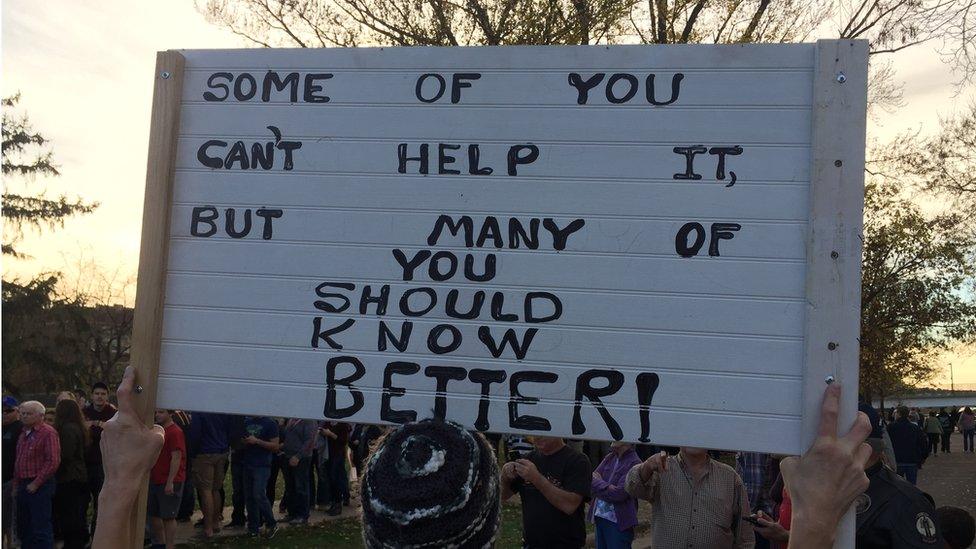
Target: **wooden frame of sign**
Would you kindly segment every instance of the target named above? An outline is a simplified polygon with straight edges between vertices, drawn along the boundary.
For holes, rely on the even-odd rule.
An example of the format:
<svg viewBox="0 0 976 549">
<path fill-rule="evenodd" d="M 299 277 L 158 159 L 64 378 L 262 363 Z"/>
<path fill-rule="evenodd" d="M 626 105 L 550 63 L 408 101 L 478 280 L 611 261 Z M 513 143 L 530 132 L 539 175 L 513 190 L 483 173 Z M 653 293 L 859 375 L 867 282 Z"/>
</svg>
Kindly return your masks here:
<svg viewBox="0 0 976 549">
<path fill-rule="evenodd" d="M 469 426 L 497 432 L 539 433 L 539 422 L 518 423 L 531 410 L 553 424 L 542 432 L 579 438 L 644 440 L 667 445 L 697 445 L 798 454 L 814 439 L 826 379 L 844 384 L 840 430 L 845 431 L 856 411 L 867 55 L 867 42 L 827 40 L 805 45 L 192 51 L 158 54 L 132 354 L 141 386 L 140 412 L 150 422 L 158 389 L 161 406 L 202 411 L 323 418 L 358 422 L 394 423 L 427 406 Z M 516 361 L 503 353 L 450 349 L 434 337 L 429 358 L 498 366 L 512 384 L 487 381 L 462 389 L 455 372 L 395 361 L 383 371 L 382 359 L 424 362 L 423 338 L 400 350 L 394 328 L 380 350 L 365 347 L 377 337 L 327 331 L 348 316 L 366 326 L 383 282 L 399 291 L 422 283 L 446 291 L 424 273 L 394 279 L 374 255 L 413 255 L 417 237 L 447 250 L 482 252 L 460 244 L 466 218 L 442 215 L 463 212 L 484 225 L 478 238 L 491 240 L 487 211 L 551 217 L 554 250 L 499 249 L 497 290 L 548 289 L 562 293 L 562 319 L 536 325 L 541 366 L 523 352 Z M 265 126 L 288 151 L 285 172 L 241 168 L 242 154 L 212 148 L 239 139 L 267 140 Z M 695 144 L 711 139 L 741 174 L 735 192 L 719 167 L 717 188 L 691 178 Z M 687 72 L 683 100 L 672 107 L 649 91 L 652 106 L 627 105 L 647 71 L 663 71 L 677 99 L 678 71 Z M 233 234 L 221 235 L 215 219 L 234 207 L 264 208 L 264 241 Z M 743 225 L 712 223 L 712 234 L 726 248 L 686 253 L 702 225 L 684 220 L 726 221 L 725 207 L 744 219 Z M 511 142 L 508 176 L 498 165 L 490 178 L 478 159 Z M 565 379 L 546 391 L 538 375 L 520 388 L 514 377 L 531 366 Z M 574 376 L 605 358 L 604 384 Z M 361 281 L 377 282 L 369 296 L 329 290 Z M 440 176 L 421 167 L 418 141 L 435 143 L 429 151 Z M 594 228 L 573 241 L 568 216 L 578 215 Z M 853 546 L 852 520 L 847 518 L 838 545 Z M 266 70 L 264 103 L 249 103 Z M 472 164 L 470 177 L 451 170 L 465 155 Z M 507 320 L 502 303 L 482 331 Z M 471 340 L 472 322 L 459 321 L 453 331 Z M 437 143 L 479 139 L 482 148 L 447 145 Z M 514 202 L 504 194 L 518 189 L 537 194 Z M 614 430 L 606 415 L 633 415 Z M 145 510 L 144 492 L 132 520 L 141 521 Z M 304 132 L 320 108 L 333 109 Z M 499 123 L 505 108 L 521 109 Z M 365 302 L 359 316 L 348 305 Z M 491 180 L 492 195 L 477 185 Z"/>
<path fill-rule="evenodd" d="M 136 409 L 148 426 L 153 424 L 156 401 L 156 387 L 159 369 L 166 269 L 169 244 L 169 228 L 177 139 L 178 135 L 185 60 L 180 53 L 173 51 L 157 53 L 155 74 L 144 202 L 137 290 L 132 332 L 131 363 L 136 370 L 136 382 L 144 389 L 135 396 Z M 138 500 L 132 511 L 132 516 L 128 531 L 134 548 L 143 546 L 144 531 L 141 525 L 145 524 L 147 506 L 148 472 L 141 480 Z"/>
<path fill-rule="evenodd" d="M 807 256 L 807 298 L 802 436 L 804 448 L 808 448 L 816 437 L 819 421 L 819 410 L 825 379 L 837 380 L 846 389 L 841 404 L 839 429 L 844 433 L 857 412 L 857 400 L 860 323 L 864 160 L 868 45 L 866 41 L 818 41 L 814 81 L 814 107 L 810 204 Z M 838 534 L 836 547 L 854 547 L 855 517 L 852 508 L 845 517 Z"/>
</svg>

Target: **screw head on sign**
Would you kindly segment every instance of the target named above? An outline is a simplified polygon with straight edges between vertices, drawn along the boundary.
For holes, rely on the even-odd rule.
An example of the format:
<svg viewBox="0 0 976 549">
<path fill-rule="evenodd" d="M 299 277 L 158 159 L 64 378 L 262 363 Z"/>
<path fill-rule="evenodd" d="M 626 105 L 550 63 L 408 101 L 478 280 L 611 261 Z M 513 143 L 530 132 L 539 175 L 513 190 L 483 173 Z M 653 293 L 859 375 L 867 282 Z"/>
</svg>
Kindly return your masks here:
<svg viewBox="0 0 976 549">
<path fill-rule="evenodd" d="M 166 79 L 170 78 L 171 74 L 167 71 L 163 71 L 160 76 L 164 79 Z"/>
<path fill-rule="evenodd" d="M 836 167 L 841 167 L 843 164 L 842 160 L 838 160 L 840 159 L 834 161 L 835 168 Z"/>
<path fill-rule="evenodd" d="M 828 349 L 830 350 L 834 350 L 838 347 L 837 343 L 833 342 L 829 342 L 828 345 Z"/>
<path fill-rule="evenodd" d="M 846 81 L 846 76 L 843 72 L 839 72 L 836 77 L 836 81 L 841 84 L 845 83 Z"/>
<path fill-rule="evenodd" d="M 830 255 L 832 259 L 837 259 L 839 256 L 838 252 L 834 251 L 832 251 Z"/>
<path fill-rule="evenodd" d="M 834 376 L 830 375 L 827 375 L 825 379 L 825 383 L 829 385 L 835 382 L 835 380 Z"/>
</svg>

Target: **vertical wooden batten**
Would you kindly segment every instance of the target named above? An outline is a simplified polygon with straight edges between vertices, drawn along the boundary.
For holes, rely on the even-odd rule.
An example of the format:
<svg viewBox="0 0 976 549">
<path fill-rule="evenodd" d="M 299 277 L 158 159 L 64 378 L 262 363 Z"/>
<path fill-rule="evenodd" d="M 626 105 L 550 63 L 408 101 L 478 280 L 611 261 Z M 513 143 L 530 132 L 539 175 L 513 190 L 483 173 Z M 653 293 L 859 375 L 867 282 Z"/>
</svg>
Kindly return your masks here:
<svg viewBox="0 0 976 549">
<path fill-rule="evenodd" d="M 136 299 L 133 325 L 131 363 L 136 371 L 136 382 L 144 389 L 135 399 L 136 408 L 147 425 L 153 425 L 160 357 L 168 250 L 170 214 L 180 116 L 185 59 L 178 51 L 157 52 L 150 131 Z M 142 547 L 145 520 L 148 477 L 148 470 L 140 485 L 140 495 L 132 512 L 129 532 L 132 537 L 131 547 Z"/>
<path fill-rule="evenodd" d="M 864 40 L 820 40 L 817 44 L 814 74 L 812 125 L 812 155 L 807 244 L 805 357 L 803 374 L 802 449 L 807 450 L 815 440 L 820 418 L 820 409 L 827 378 L 831 377 L 843 387 L 838 429 L 840 434 L 846 433 L 853 421 L 857 410 L 862 242 L 862 227 L 868 43 Z M 838 532 L 836 548 L 854 548 L 854 510 L 845 517 Z"/>
</svg>

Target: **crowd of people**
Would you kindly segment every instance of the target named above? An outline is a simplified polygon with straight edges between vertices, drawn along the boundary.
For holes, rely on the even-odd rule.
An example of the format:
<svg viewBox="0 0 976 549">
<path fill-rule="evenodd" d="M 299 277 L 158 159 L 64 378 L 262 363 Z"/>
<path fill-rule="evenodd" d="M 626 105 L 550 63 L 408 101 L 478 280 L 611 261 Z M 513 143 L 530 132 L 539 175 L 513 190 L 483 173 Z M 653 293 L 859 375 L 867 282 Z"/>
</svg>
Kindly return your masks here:
<svg viewBox="0 0 976 549">
<path fill-rule="evenodd" d="M 174 547 L 177 520 L 189 520 L 198 503 L 201 514 L 199 537 L 208 539 L 224 528 L 242 528 L 251 536 L 275 537 L 280 521 L 304 525 L 315 505 L 334 516 L 352 502 L 347 467 L 359 476 L 365 541 L 370 548 L 392 542 L 382 536 L 434 536 L 458 547 L 481 546 L 500 516 L 490 505 L 520 495 L 523 521 L 523 548 L 583 548 L 587 537 L 586 522 L 593 523 L 597 548 L 631 548 L 641 505 L 650 505 L 650 535 L 654 548 L 762 548 L 817 547 L 824 534 L 807 524 L 816 497 L 853 500 L 857 515 L 857 547 L 970 547 L 974 534 L 973 517 L 958 507 L 937 507 L 932 498 L 915 487 L 919 470 L 928 458 L 951 451 L 950 434 L 957 428 L 963 436 L 965 452 L 973 452 L 974 415 L 971 409 L 923 413 L 902 406 L 884 415 L 862 402 L 858 421 L 846 437 L 836 436 L 836 391 L 826 393 L 822 431 L 812 451 L 800 459 L 746 451 L 721 460 L 719 453 L 691 447 L 663 448 L 615 442 L 595 467 L 575 443 L 552 437 L 487 438 L 458 429 L 462 434 L 423 422 L 393 431 L 375 426 L 291 418 L 245 417 L 203 412 L 156 410 L 154 431 L 145 430 L 137 419 L 127 423 L 108 399 L 108 387 L 100 382 L 92 388 L 90 403 L 62 392 L 50 418 L 41 403 L 3 397 L 4 546 L 49 548 L 59 538 L 66 548 L 86 546 L 93 535 L 109 539 L 97 522 L 128 520 L 117 508 L 118 500 L 133 492 L 125 451 L 104 453 L 100 440 L 108 422 L 135 431 L 156 446 L 143 469 L 149 472 L 147 537 L 158 547 Z M 116 492 L 100 501 L 113 509 L 99 516 L 99 495 L 105 485 Z M 821 494 L 826 486 L 812 484 L 817 474 L 833 480 L 832 494 Z M 837 524 L 847 507 L 830 509 L 825 521 Z M 501 439 L 508 452 L 500 467 L 496 460 Z M 275 498 L 279 475 L 284 481 L 284 497 Z M 465 456 L 460 467 L 448 467 L 458 454 Z M 231 475 L 230 494 L 224 492 L 224 478 Z M 226 503 L 232 511 L 227 523 L 222 515 Z M 437 476 L 451 468 L 450 482 Z M 398 445 L 395 451 L 381 452 L 383 446 Z M 437 527 L 421 522 L 438 517 Z M 454 531 L 452 513 L 461 521 Z"/>
<path fill-rule="evenodd" d="M 347 463 L 360 472 L 370 443 L 383 433 L 378 426 L 288 418 L 249 417 L 162 409 L 155 412 L 155 423 L 163 429 L 163 446 L 149 471 L 148 535 L 158 547 L 174 547 L 177 521 L 189 521 L 197 508 L 203 516 L 196 524 L 201 538 L 211 538 L 223 528 L 246 528 L 250 535 L 274 537 L 279 528 L 273 505 L 277 500 L 280 519 L 293 524 L 307 523 L 311 509 L 317 507 L 334 516 L 351 503 Z M 104 423 L 116 416 L 117 408 L 109 402 L 107 384 L 95 383 L 89 402 L 69 392 L 60 393 L 52 416 L 39 401 L 18 402 L 13 396 L 3 397 L 3 547 L 46 548 L 62 540 L 66 549 L 87 547 L 97 525 L 99 495 L 105 480 L 100 440 Z M 228 523 L 223 516 L 225 503 L 233 510 Z M 284 497 L 276 498 L 277 487 L 284 483 Z M 231 477 L 229 494 L 223 489 L 227 475 Z"/>
</svg>

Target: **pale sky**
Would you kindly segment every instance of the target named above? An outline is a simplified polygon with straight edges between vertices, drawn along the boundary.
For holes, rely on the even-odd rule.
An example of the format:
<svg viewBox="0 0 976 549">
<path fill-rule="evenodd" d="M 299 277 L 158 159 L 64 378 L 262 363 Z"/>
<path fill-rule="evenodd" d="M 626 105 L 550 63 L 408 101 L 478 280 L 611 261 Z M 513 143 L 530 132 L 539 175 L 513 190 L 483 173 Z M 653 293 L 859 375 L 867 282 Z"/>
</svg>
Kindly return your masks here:
<svg viewBox="0 0 976 549">
<path fill-rule="evenodd" d="M 34 127 L 51 140 L 62 177 L 37 181 L 33 187 L 55 195 L 63 192 L 102 204 L 95 213 L 68 220 L 62 230 L 44 232 L 41 237 L 28 233 L 19 245 L 34 258 L 24 261 L 4 259 L 3 271 L 26 278 L 46 270 L 72 271 L 81 259 L 95 262 L 101 270 L 134 273 L 137 268 L 155 52 L 168 49 L 247 47 L 242 39 L 207 23 L 195 9 L 192 0 L 151 1 L 147 0 L 2 0 L 2 61 L 0 89 L 4 97 L 21 91 L 20 110 L 28 112 Z M 898 80 L 904 82 L 906 106 L 891 115 L 883 113 L 869 121 L 869 138 L 886 139 L 906 129 L 935 130 L 940 118 L 965 108 L 976 96 L 976 86 L 969 86 L 956 96 L 952 75 L 933 48 L 924 45 L 893 55 Z M 953 357 L 956 383 L 976 383 L 976 356 Z M 948 384 L 948 373 L 935 382 Z"/>
</svg>

